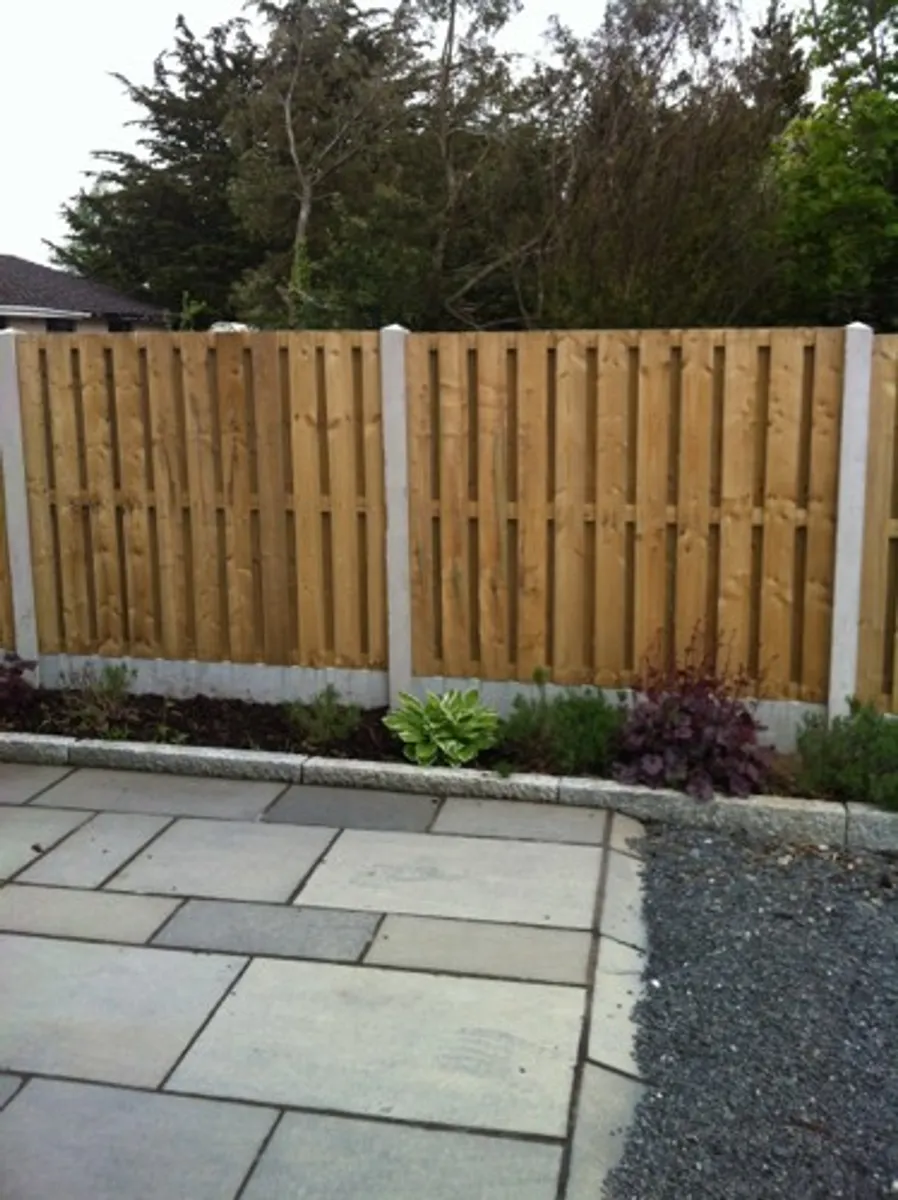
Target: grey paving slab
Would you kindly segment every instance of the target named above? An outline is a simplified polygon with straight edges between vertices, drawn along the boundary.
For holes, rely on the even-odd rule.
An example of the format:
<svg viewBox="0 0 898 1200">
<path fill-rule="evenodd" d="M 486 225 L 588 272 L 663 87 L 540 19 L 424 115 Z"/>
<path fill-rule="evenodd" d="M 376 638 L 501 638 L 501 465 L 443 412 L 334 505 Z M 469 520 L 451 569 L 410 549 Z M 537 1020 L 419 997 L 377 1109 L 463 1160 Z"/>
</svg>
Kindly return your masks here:
<svg viewBox="0 0 898 1200">
<path fill-rule="evenodd" d="M 0 1069 L 58 1075 L 156 1088 L 244 964 L 246 959 L 213 955 L 193 955 L 168 950 L 105 945 L 0 934 Z"/>
<path fill-rule="evenodd" d="M 207 820 L 179 820 L 107 884 L 107 889 L 250 901 L 287 901 L 337 831 L 318 827 L 275 827 L 258 824 Z"/>
<path fill-rule="evenodd" d="M 55 806 L 153 815 L 199 817 L 235 820 L 254 820 L 283 790 L 283 783 L 251 782 L 91 768 L 85 768 L 75 772 L 55 787 L 46 802 Z"/>
<path fill-rule="evenodd" d="M 21 1086 L 23 1081 L 20 1077 L 12 1074 L 2 1073 L 0 1076 L 0 1109 L 1 1111 L 17 1092 Z"/>
<path fill-rule="evenodd" d="M 422 832 L 428 828 L 439 806 L 439 799 L 424 795 L 354 788 L 300 785 L 290 788 L 265 815 L 265 821 L 306 825 L 322 825 L 339 828 L 397 830 Z"/>
<path fill-rule="evenodd" d="M 602 810 L 566 808 L 547 804 L 496 800 L 450 799 L 445 802 L 434 826 L 434 832 L 464 834 L 476 836 L 600 845 L 603 841 L 607 814 Z"/>
<path fill-rule="evenodd" d="M 640 949 L 647 949 L 647 935 L 642 913 L 642 864 L 631 856 L 611 850 L 609 857 L 604 900 L 601 917 L 601 934 Z"/>
<path fill-rule="evenodd" d="M 0 891 L 0 931 L 17 932 L 118 942 L 144 943 L 176 908 L 178 901 L 145 896 L 115 895 L 100 892 L 34 885 L 9 884 Z"/>
<path fill-rule="evenodd" d="M 7 878 L 32 862 L 66 835 L 89 819 L 89 813 L 25 807 L 0 807 L 0 879 Z"/>
<path fill-rule="evenodd" d="M 600 942 L 593 994 L 588 1051 L 588 1057 L 595 1062 L 636 1078 L 640 1076 L 635 1053 L 636 1024 L 633 1015 L 633 1010 L 641 994 L 645 960 L 642 951 L 607 938 L 601 938 Z"/>
<path fill-rule="evenodd" d="M 368 967 L 256 959 L 179 1065 L 167 1086 L 171 1090 L 289 1105 L 497 1130 L 564 1136 L 585 993 L 579 988 L 427 975 Z"/>
<path fill-rule="evenodd" d="M 591 940 L 590 932 L 396 915 L 386 918 L 365 961 L 376 964 L 409 967 L 425 970 L 505 977 L 556 983 L 585 984 Z"/>
<path fill-rule="evenodd" d="M 642 823 L 622 813 L 614 813 L 612 819 L 610 846 L 613 850 L 636 857 L 641 857 L 641 852 L 638 844 L 645 835 L 645 828 Z"/>
<path fill-rule="evenodd" d="M 0 804 L 16 805 L 23 804 L 61 779 L 68 773 L 69 767 L 60 767 L 0 762 Z"/>
<path fill-rule="evenodd" d="M 408 1126 L 310 1114 L 286 1114 L 253 1174 L 241 1200 L 376 1200 L 547 1200 L 555 1200 L 561 1153 L 560 1147 L 460 1132 L 427 1130 Z"/>
<path fill-rule="evenodd" d="M 59 1081 L 33 1080 L 0 1118 L 0 1171 L 4 1200 L 180 1200 L 232 1200 L 278 1114 L 263 1108 Z"/>
<path fill-rule="evenodd" d="M 19 877 L 27 882 L 79 888 L 96 888 L 166 826 L 170 818 L 140 814 L 100 813 L 54 850 L 33 864 Z"/>
<path fill-rule="evenodd" d="M 277 905 L 198 900 L 190 900 L 160 933 L 153 944 L 254 955 L 350 961 L 357 961 L 373 936 L 379 918 L 377 914 L 350 912 L 334 909 L 314 909 Z"/>
<path fill-rule="evenodd" d="M 601 854 L 598 848 L 577 846 L 372 831 L 347 831 L 337 840 L 300 893 L 299 903 L 372 911 L 590 929 Z"/>
<path fill-rule="evenodd" d="M 642 1084 L 622 1077 L 587 1062 L 582 1078 L 565 1200 L 599 1200 L 603 1195 L 605 1181 L 623 1153 L 627 1130 L 644 1089 Z"/>
</svg>

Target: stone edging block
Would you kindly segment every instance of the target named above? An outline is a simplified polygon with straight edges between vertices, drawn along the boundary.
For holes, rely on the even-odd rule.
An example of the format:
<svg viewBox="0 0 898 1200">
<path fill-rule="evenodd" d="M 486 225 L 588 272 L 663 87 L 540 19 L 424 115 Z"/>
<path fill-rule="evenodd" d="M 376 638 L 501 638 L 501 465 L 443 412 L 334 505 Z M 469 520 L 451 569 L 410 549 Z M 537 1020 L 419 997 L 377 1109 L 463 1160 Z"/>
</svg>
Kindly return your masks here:
<svg viewBox="0 0 898 1200">
<path fill-rule="evenodd" d="M 771 796 L 746 799 L 719 797 L 703 803 L 679 792 L 620 784 L 613 781 L 523 774 L 505 776 L 483 771 L 416 767 L 409 764 L 332 759 L 289 754 L 94 740 L 16 733 L 0 733 L 0 761 L 140 770 L 224 778 L 353 787 L 479 799 L 505 799 L 609 809 L 643 821 L 658 821 L 728 832 L 742 832 L 758 837 L 862 850 L 898 852 L 898 814 L 866 806 Z"/>
</svg>

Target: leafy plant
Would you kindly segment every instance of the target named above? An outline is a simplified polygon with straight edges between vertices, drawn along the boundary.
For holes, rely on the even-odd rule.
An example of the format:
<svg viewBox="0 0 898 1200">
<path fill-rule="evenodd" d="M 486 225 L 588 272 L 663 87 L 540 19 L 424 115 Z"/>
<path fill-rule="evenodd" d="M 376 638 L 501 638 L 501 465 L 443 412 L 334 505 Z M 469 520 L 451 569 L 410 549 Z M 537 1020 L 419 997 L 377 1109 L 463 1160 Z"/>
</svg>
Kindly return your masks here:
<svg viewBox="0 0 898 1200">
<path fill-rule="evenodd" d="M 36 668 L 37 663 L 22 658 L 14 653 L 6 652 L 0 658 L 0 710 L 14 711 L 27 699 L 32 689 L 31 684 L 27 677 L 28 673 Z"/>
<path fill-rule="evenodd" d="M 68 687 L 63 693 L 70 729 L 97 737 L 121 740 L 128 736 L 128 723 L 133 714 L 130 693 L 137 673 L 125 664 L 110 663 L 103 666 L 98 673 L 92 668 L 88 667 L 70 676 L 67 681 Z"/>
<path fill-rule="evenodd" d="M 753 707 L 744 699 L 748 681 L 741 674 L 731 678 L 717 668 L 714 655 L 700 655 L 693 650 L 688 651 L 682 665 L 667 669 L 650 668 L 635 687 L 636 697 L 626 713 L 614 775 L 621 782 L 680 789 L 700 799 L 711 799 L 715 790 L 742 797 L 763 789 L 772 768 L 772 753 L 757 740 L 763 728 L 756 719 Z"/>
<path fill-rule="evenodd" d="M 499 714 L 481 702 L 478 692 L 474 689 L 466 692 L 451 690 L 441 695 L 429 693 L 424 701 L 405 693 L 401 693 L 401 707 L 384 718 L 384 725 L 403 741 L 406 757 L 421 766 L 439 765 L 460 766 L 470 763 L 496 743 L 499 726 Z"/>
<path fill-rule="evenodd" d="M 609 702 L 597 689 L 564 692 L 549 699 L 546 694 L 546 674 L 540 671 L 533 674 L 540 694 L 534 699 L 520 696 L 515 699 L 510 715 L 502 724 L 500 742 L 503 750 L 521 767 L 553 773 L 573 775 L 607 775 L 614 759 L 624 714 L 619 706 Z"/>
<path fill-rule="evenodd" d="M 805 793 L 845 802 L 867 802 L 898 810 L 898 722 L 876 711 L 872 706 L 853 701 L 848 715 L 830 720 L 824 715 L 809 717 L 798 737 L 797 746 L 800 758 L 799 785 Z"/>
<path fill-rule="evenodd" d="M 287 704 L 285 708 L 289 723 L 298 741 L 308 750 L 322 750 L 351 738 L 357 731 L 361 723 L 361 710 L 357 705 L 344 703 L 333 685 L 329 685 L 309 703 L 295 702 Z"/>
</svg>

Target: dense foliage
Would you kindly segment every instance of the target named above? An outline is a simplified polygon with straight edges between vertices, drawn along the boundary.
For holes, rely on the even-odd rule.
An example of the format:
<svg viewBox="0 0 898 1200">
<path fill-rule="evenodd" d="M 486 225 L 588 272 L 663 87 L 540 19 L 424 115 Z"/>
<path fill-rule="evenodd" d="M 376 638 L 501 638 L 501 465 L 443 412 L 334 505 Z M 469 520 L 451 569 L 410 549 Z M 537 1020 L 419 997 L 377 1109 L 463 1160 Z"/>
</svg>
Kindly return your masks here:
<svg viewBox="0 0 898 1200">
<path fill-rule="evenodd" d="M 460 767 L 471 763 L 496 744 L 499 725 L 498 714 L 482 702 L 476 688 L 465 692 L 451 690 L 439 695 L 430 692 L 423 701 L 409 694 L 402 693 L 399 708 L 384 718 L 384 726 L 399 738 L 409 760 L 421 766 L 443 766 Z"/>
<path fill-rule="evenodd" d="M 499 50 L 497 39 L 519 5 L 518 0 L 404 0 L 383 9 L 337 0 L 253 0 L 248 10 L 199 37 L 182 22 L 147 85 L 121 80 L 136 108 L 141 137 L 135 153 L 100 152 L 90 184 L 65 207 L 69 235 L 55 251 L 60 262 L 163 305 L 185 326 L 232 318 L 291 327 L 375 326 L 396 320 L 414 328 L 594 327 L 870 320 L 883 327 L 898 327 L 898 110 L 894 1 L 828 0 L 794 16 L 774 0 L 760 25 L 750 29 L 735 0 L 611 0 L 591 37 L 578 39 L 557 22 L 550 27 L 544 56 L 532 62 Z"/>
<path fill-rule="evenodd" d="M 867 802 L 898 810 L 898 722 L 872 708 L 854 702 L 848 716 L 828 720 L 825 716 L 810 717 L 799 737 L 798 747 L 801 763 L 799 786 L 808 794 L 845 802 Z"/>
<path fill-rule="evenodd" d="M 608 701 L 600 691 L 590 689 L 560 693 L 548 698 L 544 684 L 536 698 L 517 697 L 508 717 L 503 721 L 500 736 L 500 752 L 518 769 L 569 775 L 608 776 L 615 756 L 624 713 L 619 706 Z"/>
</svg>

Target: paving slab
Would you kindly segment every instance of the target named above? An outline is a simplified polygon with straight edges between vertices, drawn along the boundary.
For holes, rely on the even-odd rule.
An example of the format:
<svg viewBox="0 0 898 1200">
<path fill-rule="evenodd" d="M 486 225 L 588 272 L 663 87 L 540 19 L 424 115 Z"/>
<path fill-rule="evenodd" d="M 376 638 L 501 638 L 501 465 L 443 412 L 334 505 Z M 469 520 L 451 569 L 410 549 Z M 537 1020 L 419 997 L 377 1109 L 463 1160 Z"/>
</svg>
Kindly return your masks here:
<svg viewBox="0 0 898 1200">
<path fill-rule="evenodd" d="M 363 1197 L 406 1200 L 555 1200 L 562 1149 L 556 1146 L 452 1131 L 436 1131 L 401 1125 L 310 1114 L 287 1114 L 267 1147 L 242 1196 L 242 1200 L 284 1200 L 303 1197 L 316 1200 L 358 1200 Z"/>
<path fill-rule="evenodd" d="M 179 820 L 107 884 L 107 890 L 140 892 L 251 901 L 287 901 L 338 831 L 332 829 L 299 827 L 273 827 L 259 824 L 208 820 Z"/>
<path fill-rule="evenodd" d="M 21 1077 L 3 1072 L 0 1076 L 0 1109 L 1 1111 L 17 1092 L 22 1085 L 22 1081 Z"/>
<path fill-rule="evenodd" d="M 334 909 L 315 909 L 276 905 L 219 901 L 189 900 L 153 942 L 158 945 L 228 952 L 251 955 L 357 962 L 373 936 L 379 919 L 378 914 L 350 912 Z"/>
<path fill-rule="evenodd" d="M 564 808 L 546 804 L 496 800 L 450 799 L 445 802 L 434 826 L 434 832 L 462 834 L 475 836 L 601 845 L 604 838 L 606 814 L 603 810 Z"/>
<path fill-rule="evenodd" d="M 17 805 L 25 803 L 63 778 L 69 771 L 68 767 L 43 766 L 38 765 L 0 762 L 0 804 Z"/>
<path fill-rule="evenodd" d="M 52 793 L 52 806 L 169 816 L 203 817 L 247 821 L 257 818 L 284 788 L 282 783 L 251 782 L 91 768 L 84 768 L 73 773 L 56 786 Z"/>
<path fill-rule="evenodd" d="M 5 1200 L 184 1200 L 228 1200 L 235 1195 L 277 1116 L 275 1110 L 61 1081 L 33 1080 L 0 1118 L 0 1172 Z"/>
<path fill-rule="evenodd" d="M 565 1200 L 598 1200 L 603 1196 L 605 1181 L 623 1153 L 627 1130 L 644 1089 L 643 1085 L 587 1062 L 582 1077 Z"/>
<path fill-rule="evenodd" d="M 0 890 L 0 931 L 16 932 L 105 941 L 144 943 L 176 908 L 178 901 L 145 896 L 115 895 L 93 891 L 34 885 L 11 884 Z"/>
<path fill-rule="evenodd" d="M 306 825 L 322 825 L 339 828 L 397 830 L 423 832 L 428 828 L 439 806 L 439 799 L 424 795 L 352 788 L 302 785 L 290 788 L 265 815 L 265 821 Z"/>
<path fill-rule="evenodd" d="M 564 1136 L 585 993 L 576 988 L 419 974 L 368 967 L 255 959 L 176 1070 L 166 1087 L 176 1091 L 484 1129 Z"/>
<path fill-rule="evenodd" d="M 588 1052 L 588 1057 L 595 1062 L 636 1078 L 640 1077 L 635 1052 L 636 1024 L 633 1017 L 633 1010 L 641 994 L 645 959 L 643 953 L 633 947 L 602 937 L 600 941 L 592 1003 Z"/>
<path fill-rule="evenodd" d="M 590 932 L 408 916 L 392 915 L 386 918 L 365 960 L 370 963 L 458 973 L 581 985 L 586 984 L 591 938 Z"/>
<path fill-rule="evenodd" d="M 642 863 L 631 856 L 610 850 L 604 900 L 601 917 L 601 934 L 643 950 L 647 948 L 647 935 L 642 913 Z"/>
<path fill-rule="evenodd" d="M 346 831 L 335 843 L 299 894 L 298 903 L 359 910 L 590 929 L 602 850 L 592 847 L 371 831 Z"/>
<path fill-rule="evenodd" d="M 642 823 L 622 813 L 615 812 L 612 818 L 610 845 L 612 850 L 635 857 L 641 857 L 641 851 L 638 844 L 645 835 L 645 828 Z"/>
<path fill-rule="evenodd" d="M 80 825 L 89 819 L 89 813 L 9 806 L 0 808 L 0 879 L 7 878 L 32 862 Z"/>
<path fill-rule="evenodd" d="M 0 1069 L 70 1076 L 143 1087 L 157 1087 L 247 960 L 214 955 L 193 955 L 168 950 L 93 944 L 0 934 Z"/>
<path fill-rule="evenodd" d="M 33 864 L 19 878 L 28 882 L 78 888 L 94 888 L 99 886 L 169 823 L 170 818 L 140 814 L 100 813 L 55 849 Z"/>
</svg>

